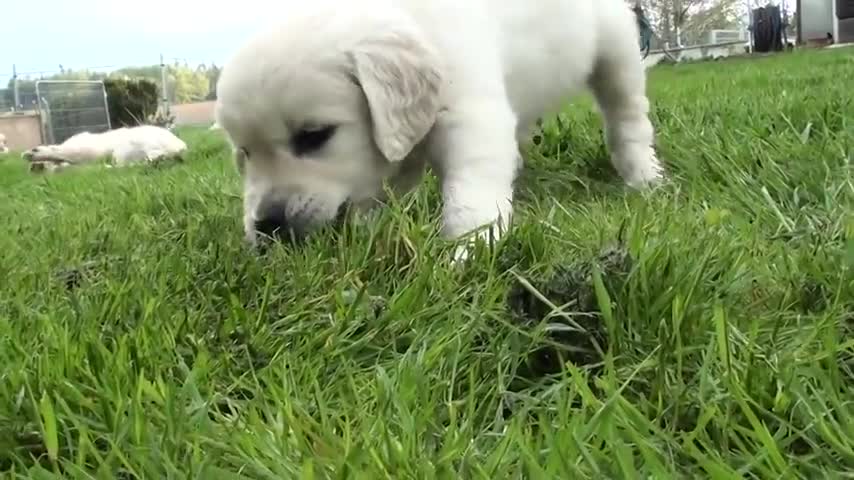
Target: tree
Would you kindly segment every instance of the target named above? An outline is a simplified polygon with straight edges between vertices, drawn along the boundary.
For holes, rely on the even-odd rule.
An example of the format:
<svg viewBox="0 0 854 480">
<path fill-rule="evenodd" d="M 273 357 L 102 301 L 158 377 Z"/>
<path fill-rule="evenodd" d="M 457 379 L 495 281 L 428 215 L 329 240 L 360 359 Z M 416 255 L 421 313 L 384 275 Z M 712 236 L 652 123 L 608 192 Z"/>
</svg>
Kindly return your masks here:
<svg viewBox="0 0 854 480">
<path fill-rule="evenodd" d="M 183 103 L 204 100 L 209 94 L 209 87 L 208 72 L 200 68 L 192 69 L 185 63 L 176 62 L 167 66 L 166 83 L 166 98 L 173 103 Z M 162 77 L 161 68 L 158 64 L 150 66 L 122 68 L 112 73 L 109 77 L 116 78 L 145 79 L 152 81 L 161 89 Z"/>
<path fill-rule="evenodd" d="M 102 80 L 108 76 L 104 73 L 85 70 L 62 69 L 60 73 L 52 75 L 47 79 L 52 80 L 76 80 L 80 81 L 97 80 Z"/>
<path fill-rule="evenodd" d="M 149 65 L 151 66 L 131 67 L 126 67 L 112 72 L 110 76 L 116 78 L 131 78 L 138 79 L 142 78 L 157 82 L 159 84 L 161 76 L 161 67 L 158 65 Z"/>
<path fill-rule="evenodd" d="M 695 43 L 703 43 L 701 36 L 712 29 L 731 29 L 738 25 L 738 17 L 742 2 L 738 0 L 635 0 L 644 10 L 657 35 L 661 40 L 677 46 L 683 46 L 686 42 Z"/>
<path fill-rule="evenodd" d="M 208 94 L 209 88 L 207 76 L 203 73 L 191 69 L 185 66 L 174 66 L 171 70 L 169 78 L 169 82 L 173 87 L 166 92 L 171 93 L 170 100 L 179 103 L 183 103 L 204 100 Z"/>
<path fill-rule="evenodd" d="M 216 100 L 216 86 L 220 76 L 221 72 L 221 68 L 217 67 L 216 65 L 212 65 L 207 71 L 208 85 L 209 91 L 206 100 Z"/>
<path fill-rule="evenodd" d="M 183 103 L 215 99 L 215 88 L 221 69 L 215 65 L 208 66 L 200 65 L 193 69 L 185 63 L 176 62 L 167 67 L 166 82 L 167 101 L 174 103 Z M 121 68 L 110 73 L 96 72 L 88 70 L 75 70 L 59 65 L 59 72 L 42 78 L 44 80 L 105 80 L 109 79 L 126 80 L 147 80 L 157 86 L 158 98 L 162 93 L 162 75 L 160 65 L 153 65 Z M 21 94 L 21 102 L 27 105 L 33 102 L 35 94 L 35 80 L 18 77 L 18 89 Z M 0 104 L 11 106 L 14 102 L 13 84 L 10 78 L 8 85 L 8 90 L 4 91 L 0 100 Z"/>
</svg>

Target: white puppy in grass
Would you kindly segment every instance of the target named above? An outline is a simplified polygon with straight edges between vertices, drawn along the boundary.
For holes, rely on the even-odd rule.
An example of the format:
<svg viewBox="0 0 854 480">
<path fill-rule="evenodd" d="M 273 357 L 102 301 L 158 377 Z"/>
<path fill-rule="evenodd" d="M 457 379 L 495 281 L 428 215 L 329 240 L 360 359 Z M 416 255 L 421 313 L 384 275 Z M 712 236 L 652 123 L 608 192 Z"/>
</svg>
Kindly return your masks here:
<svg viewBox="0 0 854 480">
<path fill-rule="evenodd" d="M 31 162 L 32 170 L 53 170 L 70 166 L 92 164 L 107 159 L 115 166 L 125 166 L 143 163 L 152 163 L 167 158 L 178 158 L 188 148 L 184 142 L 167 129 L 155 126 L 145 125 L 118 129 L 98 133 L 82 132 L 71 137 L 59 145 L 47 145 L 36 147 L 22 154 L 23 158 Z"/>
<path fill-rule="evenodd" d="M 654 133 L 649 118 L 644 65 L 640 58 L 636 17 L 623 0 L 284 0 L 284 21 L 250 39 L 225 65 L 217 87 L 216 119 L 234 147 L 237 165 L 244 177 L 245 231 L 248 241 L 284 233 L 287 238 L 300 239 L 317 226 L 339 219 L 345 206 L 370 207 L 383 199 L 383 182 L 402 192 L 414 187 L 428 165 L 439 175 L 443 197 L 443 235 L 452 239 L 463 238 L 480 227 L 493 226 L 493 236 L 505 231 L 511 218 L 514 180 L 521 165 L 519 143 L 526 140 L 537 119 L 558 109 L 573 95 L 590 88 L 604 116 L 612 163 L 628 185 L 641 188 L 661 178 L 662 170 L 653 149 Z"/>
<path fill-rule="evenodd" d="M 7 145 L 6 138 L 4 134 L 0 133 L 0 153 L 8 153 L 9 149 Z"/>
</svg>

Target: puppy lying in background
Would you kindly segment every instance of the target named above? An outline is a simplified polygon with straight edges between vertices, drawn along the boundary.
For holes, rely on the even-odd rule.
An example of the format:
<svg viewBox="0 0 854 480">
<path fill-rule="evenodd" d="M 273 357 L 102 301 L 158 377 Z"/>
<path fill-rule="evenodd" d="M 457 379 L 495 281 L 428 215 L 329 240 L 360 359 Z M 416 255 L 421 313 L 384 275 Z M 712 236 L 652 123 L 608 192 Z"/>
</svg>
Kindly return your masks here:
<svg viewBox="0 0 854 480">
<path fill-rule="evenodd" d="M 187 148 L 185 143 L 168 130 L 160 127 L 147 125 L 112 130 L 100 133 L 82 132 L 71 137 L 61 144 L 40 146 L 23 153 L 22 157 L 31 163 L 31 171 L 56 171 L 70 166 L 92 164 L 108 158 L 112 166 L 125 166 L 142 163 L 152 163 L 168 157 L 178 158 Z"/>
<path fill-rule="evenodd" d="M 512 213 L 513 183 L 521 164 L 519 143 L 526 141 L 537 119 L 560 108 L 571 96 L 589 88 L 595 96 L 604 118 L 611 161 L 627 184 L 638 189 L 657 181 L 663 174 L 653 148 L 654 132 L 648 116 L 645 73 L 639 50 L 636 18 L 624 0 L 318 0 L 308 1 L 285 0 L 287 15 L 279 25 L 255 36 L 226 63 L 217 86 L 216 120 L 233 145 L 237 165 L 244 177 L 245 236 L 253 245 L 261 235 L 301 239 L 315 227 L 338 219 L 345 206 L 370 208 L 382 200 L 384 182 L 402 192 L 415 186 L 428 165 L 439 175 L 443 197 L 443 235 L 458 239 L 483 226 L 496 226 L 495 236 L 508 228 Z"/>
<path fill-rule="evenodd" d="M 9 149 L 6 142 L 6 138 L 4 134 L 0 133 L 0 153 L 8 153 Z"/>
</svg>

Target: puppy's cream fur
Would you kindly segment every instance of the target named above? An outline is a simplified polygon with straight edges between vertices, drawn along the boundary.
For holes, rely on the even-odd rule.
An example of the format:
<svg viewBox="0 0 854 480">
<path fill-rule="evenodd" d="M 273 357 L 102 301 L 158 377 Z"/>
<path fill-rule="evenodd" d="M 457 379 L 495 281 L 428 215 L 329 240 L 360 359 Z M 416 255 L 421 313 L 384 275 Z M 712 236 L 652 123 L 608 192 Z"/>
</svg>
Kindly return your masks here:
<svg viewBox="0 0 854 480">
<path fill-rule="evenodd" d="M 369 207 L 382 197 L 383 181 L 403 191 L 415 186 L 427 164 L 440 176 L 444 201 L 443 234 L 454 239 L 487 224 L 505 228 L 512 212 L 513 181 L 521 164 L 519 148 L 540 116 L 554 112 L 569 98 L 587 87 L 594 93 L 604 117 L 612 163 L 629 186 L 642 187 L 659 179 L 663 173 L 653 150 L 653 128 L 649 120 L 644 67 L 639 54 L 636 18 L 623 0 L 285 0 L 287 15 L 280 23 L 249 40 L 226 64 L 218 84 L 217 120 L 233 144 L 239 169 L 244 175 L 245 227 L 247 238 L 254 243 L 259 222 L 272 215 L 283 226 L 303 231 L 333 219 L 343 203 Z M 329 126 L 336 127 L 329 139 L 313 149 L 297 148 L 299 141 Z"/>
<path fill-rule="evenodd" d="M 187 149 L 186 144 L 167 129 L 147 125 L 127 128 L 121 128 L 100 133 L 82 132 L 71 137 L 61 144 L 38 146 L 21 155 L 31 162 L 46 162 L 71 165 L 81 165 L 94 163 L 105 158 L 110 158 L 115 166 L 125 166 L 133 164 L 156 161 L 164 157 L 178 155 Z"/>
<path fill-rule="evenodd" d="M 0 153 L 8 153 L 9 149 L 7 145 L 6 138 L 4 134 L 0 133 Z"/>
</svg>

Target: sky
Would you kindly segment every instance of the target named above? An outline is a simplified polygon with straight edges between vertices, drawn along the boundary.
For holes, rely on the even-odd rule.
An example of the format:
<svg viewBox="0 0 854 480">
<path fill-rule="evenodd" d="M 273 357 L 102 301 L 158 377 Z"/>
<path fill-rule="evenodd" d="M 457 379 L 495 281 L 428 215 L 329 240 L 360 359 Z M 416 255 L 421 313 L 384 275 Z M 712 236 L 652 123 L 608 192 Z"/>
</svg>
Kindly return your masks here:
<svg viewBox="0 0 854 480">
<path fill-rule="evenodd" d="M 175 59 L 193 64 L 214 62 L 221 65 L 228 56 L 250 33 L 274 20 L 282 12 L 276 10 L 276 0 L 142 0 L 41 0 L 32 3 L 24 0 L 3 1 L 3 26 L 0 31 L 0 87 L 11 77 L 13 63 L 19 73 L 36 72 L 55 73 L 61 66 L 73 69 L 97 67 L 112 67 L 104 70 L 158 63 L 160 54 L 169 62 Z"/>
<path fill-rule="evenodd" d="M 160 53 L 170 63 L 176 59 L 194 65 L 214 62 L 220 66 L 233 49 L 252 32 L 280 18 L 285 11 L 284 0 L 62 0 L 4 0 L 2 12 L 4 25 L 0 30 L 0 89 L 12 75 L 12 64 L 16 65 L 19 74 L 35 76 L 58 72 L 60 64 L 65 68 L 107 70 L 130 66 L 158 64 Z"/>
</svg>

